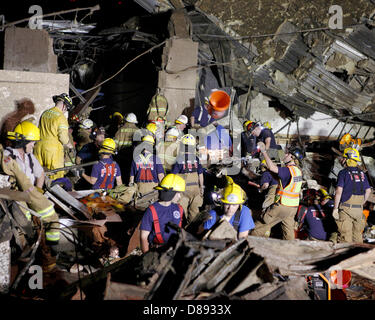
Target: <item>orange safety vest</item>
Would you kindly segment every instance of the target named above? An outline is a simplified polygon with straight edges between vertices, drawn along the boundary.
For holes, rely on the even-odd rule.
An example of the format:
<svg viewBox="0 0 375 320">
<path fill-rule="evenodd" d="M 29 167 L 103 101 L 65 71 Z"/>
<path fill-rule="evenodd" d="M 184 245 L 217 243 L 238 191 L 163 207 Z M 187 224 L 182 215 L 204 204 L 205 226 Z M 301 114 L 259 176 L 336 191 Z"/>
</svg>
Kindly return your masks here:
<svg viewBox="0 0 375 320">
<path fill-rule="evenodd" d="M 299 205 L 299 195 L 302 185 L 302 173 L 300 169 L 296 166 L 287 166 L 291 174 L 291 178 L 289 183 L 284 189 L 280 180 L 279 184 L 278 189 L 276 193 L 276 202 L 280 201 L 282 205 L 293 207 Z"/>
<path fill-rule="evenodd" d="M 154 205 L 152 205 L 148 208 L 150 208 L 152 214 L 154 227 L 156 236 L 155 237 L 153 241 L 156 244 L 163 244 L 164 242 L 161 232 L 160 225 L 157 213 L 155 208 Z M 178 204 L 179 209 L 180 213 L 180 218 L 179 227 L 181 227 L 182 226 L 183 210 L 182 206 Z"/>
</svg>

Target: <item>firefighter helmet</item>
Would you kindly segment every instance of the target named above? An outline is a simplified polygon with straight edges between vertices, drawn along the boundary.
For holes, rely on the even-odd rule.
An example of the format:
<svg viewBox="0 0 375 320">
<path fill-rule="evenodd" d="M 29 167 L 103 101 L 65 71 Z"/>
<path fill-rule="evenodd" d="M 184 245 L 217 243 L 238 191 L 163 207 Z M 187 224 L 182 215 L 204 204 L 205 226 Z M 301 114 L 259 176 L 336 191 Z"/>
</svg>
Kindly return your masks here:
<svg viewBox="0 0 375 320">
<path fill-rule="evenodd" d="M 151 122 L 152 123 L 147 124 L 146 129 L 151 132 L 151 133 L 155 135 L 157 130 L 157 126 L 156 124 Z"/>
<path fill-rule="evenodd" d="M 169 191 L 184 192 L 185 190 L 185 186 L 186 184 L 184 179 L 178 175 L 174 174 L 167 174 L 162 180 L 159 184 L 159 185 L 154 188 L 157 190 Z"/>
<path fill-rule="evenodd" d="M 296 147 L 291 147 L 289 148 L 288 149 L 288 153 L 292 154 L 296 159 L 300 161 L 303 160 L 304 157 L 303 152 L 300 148 Z"/>
<path fill-rule="evenodd" d="M 247 130 L 247 126 L 253 121 L 247 120 L 244 122 L 243 123 L 243 128 L 246 132 Z"/>
<path fill-rule="evenodd" d="M 247 130 L 251 133 L 254 129 L 260 125 L 259 123 L 254 121 L 250 121 L 247 126 Z"/>
<path fill-rule="evenodd" d="M 178 137 L 179 136 L 179 132 L 177 128 L 171 127 L 173 128 L 168 129 L 166 133 L 166 136 Z"/>
<path fill-rule="evenodd" d="M 155 140 L 153 136 L 149 135 L 145 135 L 147 136 L 143 136 L 141 140 L 144 142 L 151 143 L 151 144 L 155 144 Z"/>
<path fill-rule="evenodd" d="M 221 200 L 222 203 L 227 204 L 242 204 L 245 202 L 246 198 L 245 193 L 239 185 L 235 183 L 230 183 L 225 188 L 223 193 L 223 197 Z"/>
<path fill-rule="evenodd" d="M 81 127 L 79 128 L 88 129 L 92 128 L 94 123 L 93 122 L 91 119 L 85 119 L 79 126 Z"/>
<path fill-rule="evenodd" d="M 134 113 L 130 113 L 126 116 L 125 120 L 130 123 L 133 123 L 137 124 L 138 123 L 136 115 Z"/>
<path fill-rule="evenodd" d="M 262 126 L 271 130 L 272 128 L 271 124 L 267 121 L 263 123 Z"/>
<path fill-rule="evenodd" d="M 110 138 L 105 138 L 103 142 L 99 151 L 99 153 L 110 153 L 114 154 L 116 149 L 116 144 L 114 140 Z"/>
<path fill-rule="evenodd" d="M 72 100 L 67 93 L 63 93 L 59 95 L 54 95 L 53 98 L 54 103 L 58 103 L 56 102 L 61 101 L 66 105 L 68 111 L 72 109 L 74 105 L 73 104 Z"/>
<path fill-rule="evenodd" d="M 343 153 L 343 157 L 349 159 L 353 160 L 357 162 L 361 162 L 360 154 L 359 153 L 357 149 L 353 148 L 346 148 Z"/>
<path fill-rule="evenodd" d="M 332 199 L 332 198 L 326 190 L 322 188 L 320 188 L 319 191 L 321 195 L 322 199 L 323 200 L 328 199 Z"/>
<path fill-rule="evenodd" d="M 175 121 L 176 124 L 185 124 L 185 126 L 188 122 L 188 119 L 186 115 L 180 115 Z"/>
<path fill-rule="evenodd" d="M 189 134 L 185 134 L 187 135 L 182 136 L 181 141 L 183 144 L 188 145 L 195 146 L 196 144 L 196 140 L 193 135 Z"/>
<path fill-rule="evenodd" d="M 8 139 L 13 140 L 37 141 L 41 140 L 40 139 L 40 129 L 32 123 L 28 121 L 23 121 L 15 127 L 14 132 L 8 132 L 7 135 Z"/>
</svg>

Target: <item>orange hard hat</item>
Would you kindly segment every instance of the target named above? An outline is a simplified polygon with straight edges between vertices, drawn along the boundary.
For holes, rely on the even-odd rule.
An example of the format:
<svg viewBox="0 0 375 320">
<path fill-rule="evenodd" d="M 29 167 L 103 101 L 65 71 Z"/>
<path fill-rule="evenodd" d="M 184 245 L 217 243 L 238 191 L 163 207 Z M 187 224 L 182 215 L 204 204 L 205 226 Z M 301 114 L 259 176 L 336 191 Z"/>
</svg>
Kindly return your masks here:
<svg viewBox="0 0 375 320">
<path fill-rule="evenodd" d="M 225 92 L 220 90 L 216 90 L 211 93 L 209 97 L 209 102 L 213 109 L 220 112 L 228 109 L 230 104 L 230 96 Z"/>
<path fill-rule="evenodd" d="M 347 145 L 351 144 L 349 143 L 352 142 L 352 138 L 350 134 L 348 133 L 346 133 L 341 139 L 339 143 L 340 143 L 340 145 L 346 144 Z"/>
</svg>

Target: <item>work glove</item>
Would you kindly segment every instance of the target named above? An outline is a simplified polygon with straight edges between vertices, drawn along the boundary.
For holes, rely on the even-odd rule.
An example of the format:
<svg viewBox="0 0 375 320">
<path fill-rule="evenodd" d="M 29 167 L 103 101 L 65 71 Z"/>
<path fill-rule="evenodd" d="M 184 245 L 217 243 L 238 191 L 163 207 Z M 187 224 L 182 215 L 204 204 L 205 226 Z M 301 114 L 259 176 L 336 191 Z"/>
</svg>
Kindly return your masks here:
<svg viewBox="0 0 375 320">
<path fill-rule="evenodd" d="M 333 209 L 333 210 L 332 214 L 335 220 L 338 220 L 339 218 L 339 214 L 338 209 Z"/>
<path fill-rule="evenodd" d="M 82 177 L 83 172 L 84 174 L 84 169 L 82 168 L 75 168 L 77 169 L 73 169 L 73 173 L 77 178 Z"/>
<path fill-rule="evenodd" d="M 257 146 L 260 152 L 262 152 L 262 153 L 266 151 L 266 148 L 264 143 L 263 142 L 259 142 L 258 141 Z"/>
</svg>

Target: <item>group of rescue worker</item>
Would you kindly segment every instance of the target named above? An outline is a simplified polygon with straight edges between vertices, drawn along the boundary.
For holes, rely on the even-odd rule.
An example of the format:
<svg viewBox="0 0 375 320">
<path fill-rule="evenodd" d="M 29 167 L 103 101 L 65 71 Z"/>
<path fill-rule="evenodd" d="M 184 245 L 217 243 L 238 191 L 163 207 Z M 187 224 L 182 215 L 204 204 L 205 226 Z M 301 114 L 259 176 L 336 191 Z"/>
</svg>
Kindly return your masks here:
<svg viewBox="0 0 375 320">
<path fill-rule="evenodd" d="M 260 176 L 260 182 L 256 185 L 260 193 L 266 193 L 259 217 L 253 216 L 252 205 L 248 192 L 234 177 L 225 176 L 218 200 L 207 205 L 205 195 L 213 190 L 208 181 L 208 168 L 201 163 L 197 146 L 205 145 L 206 149 L 224 148 L 227 156 L 231 154 L 232 144 L 228 133 L 228 142 L 222 144 L 225 128 L 218 123 L 230 104 L 229 95 L 220 91 L 214 91 L 205 105 L 196 107 L 190 118 L 182 113 L 171 123 L 167 121 L 168 103 L 164 96 L 157 94 L 151 100 L 147 114 L 148 120 L 143 127 L 138 127 L 138 119 L 134 113 L 128 113 L 125 117 L 118 111 L 111 116 L 112 124 L 107 128 L 97 127 L 91 119 L 81 120 L 75 133 L 66 116 L 74 106 L 71 98 L 65 93 L 53 97 L 55 106 L 43 112 L 37 125 L 27 120 L 21 121 L 13 128 L 8 130 L 1 154 L 2 172 L 11 177 L 11 186 L 27 193 L 30 199 L 20 206 L 29 220 L 34 215 L 40 218 L 45 227 L 45 239 L 50 248 L 52 257 L 56 256 L 56 246 L 59 241 L 59 218 L 52 203 L 43 193 L 45 184 L 59 183 L 67 190 L 79 187 L 71 184 L 79 179 L 83 188 L 110 190 L 123 187 L 133 190 L 131 196 L 144 196 L 159 191 L 145 212 L 140 225 L 140 244 L 142 253 L 168 242 L 175 229 L 166 227 L 169 222 L 184 228 L 196 219 L 202 211 L 208 209 L 209 219 L 202 222 L 202 229 L 207 231 L 217 226 L 218 222 L 226 220 L 236 231 L 238 239 L 251 235 L 263 237 L 273 236 L 272 228 L 280 223 L 282 232 L 281 239 L 294 240 L 302 229 L 307 233 L 304 239 L 346 242 L 362 242 L 362 234 L 366 221 L 362 210 L 371 192 L 367 176 L 360 166 L 361 160 L 358 145 L 349 140 L 341 155 L 343 168 L 338 175 L 335 193 L 332 198 L 323 187 L 312 196 L 310 192 L 301 199 L 304 181 L 302 167 L 304 156 L 303 147 L 290 147 L 284 150 L 277 143 L 269 123 L 246 120 L 243 124 L 243 131 L 241 136 L 242 154 L 246 159 L 259 159 L 261 172 L 250 176 Z M 71 165 L 84 164 L 93 161 L 98 161 L 90 167 L 74 169 L 74 177 L 69 180 L 68 170 Z M 214 130 L 202 137 L 189 133 L 189 129 L 201 129 L 212 125 Z M 46 272 L 54 268 L 56 261 L 52 259 L 44 268 Z M 225 100 L 225 107 L 214 101 L 214 96 Z M 48 175 L 48 170 L 62 169 Z M 213 143 L 216 136 L 219 144 Z"/>
</svg>

